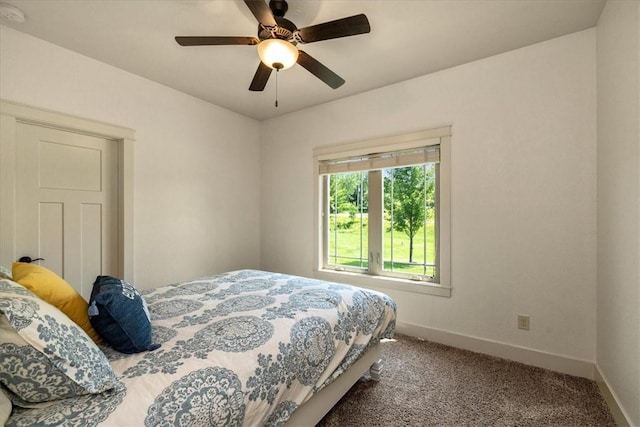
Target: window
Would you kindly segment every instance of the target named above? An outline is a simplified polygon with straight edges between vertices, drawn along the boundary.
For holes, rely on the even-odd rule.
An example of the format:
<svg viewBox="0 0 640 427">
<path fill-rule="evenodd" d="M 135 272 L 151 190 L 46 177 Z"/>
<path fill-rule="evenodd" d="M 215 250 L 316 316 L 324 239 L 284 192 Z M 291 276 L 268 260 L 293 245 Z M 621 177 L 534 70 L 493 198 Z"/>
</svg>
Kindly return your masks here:
<svg viewBox="0 0 640 427">
<path fill-rule="evenodd" d="M 449 158 L 450 127 L 376 140 L 316 149 L 314 153 L 317 176 L 317 270 L 320 277 L 340 280 L 334 275 L 346 275 L 356 284 L 375 285 L 448 296 L 450 292 L 449 277 Z"/>
</svg>

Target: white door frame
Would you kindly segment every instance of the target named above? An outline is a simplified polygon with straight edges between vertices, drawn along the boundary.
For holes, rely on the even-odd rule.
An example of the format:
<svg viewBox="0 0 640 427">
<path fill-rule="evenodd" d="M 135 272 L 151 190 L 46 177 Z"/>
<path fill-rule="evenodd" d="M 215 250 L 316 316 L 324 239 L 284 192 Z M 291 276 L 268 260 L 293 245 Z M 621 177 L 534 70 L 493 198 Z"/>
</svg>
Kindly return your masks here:
<svg viewBox="0 0 640 427">
<path fill-rule="evenodd" d="M 109 139 L 118 145 L 118 222 L 119 226 L 118 239 L 118 276 L 131 283 L 134 283 L 133 248 L 133 154 L 134 130 L 127 128 L 80 117 L 65 114 L 0 99 L 0 264 L 8 268 L 20 255 L 16 253 L 16 206 L 15 202 L 16 130 L 16 123 L 26 123 Z"/>
</svg>

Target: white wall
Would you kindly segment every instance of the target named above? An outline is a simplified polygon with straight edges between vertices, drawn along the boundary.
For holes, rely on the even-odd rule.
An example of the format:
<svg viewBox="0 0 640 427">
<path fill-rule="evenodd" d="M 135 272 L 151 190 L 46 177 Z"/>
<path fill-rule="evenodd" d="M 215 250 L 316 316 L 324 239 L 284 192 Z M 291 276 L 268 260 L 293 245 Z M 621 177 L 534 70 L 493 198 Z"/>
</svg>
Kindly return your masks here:
<svg viewBox="0 0 640 427">
<path fill-rule="evenodd" d="M 553 40 L 263 122 L 262 217 L 262 268 L 310 276 L 313 268 L 313 186 L 312 147 L 398 134 L 452 124 L 452 298 L 446 298 L 385 289 L 398 303 L 400 321 L 591 361 L 595 360 L 596 216 L 596 106 L 595 29 L 591 29 Z M 516 315 L 520 312 L 531 316 L 530 332 L 516 329 Z"/>
<path fill-rule="evenodd" d="M 597 216 L 598 238 L 597 331 L 597 364 L 602 375 L 614 393 L 629 423 L 640 427 L 640 190 L 640 3 L 633 1 L 608 1 L 601 15 L 597 27 L 597 106 L 598 110 L 597 135 Z"/>
<path fill-rule="evenodd" d="M 134 147 L 134 240 L 135 285 L 145 288 L 238 268 L 259 266 L 260 208 L 258 181 L 260 173 L 259 123 L 253 120 L 24 34 L 0 25 L 0 98 L 133 128 L 136 132 Z"/>
</svg>

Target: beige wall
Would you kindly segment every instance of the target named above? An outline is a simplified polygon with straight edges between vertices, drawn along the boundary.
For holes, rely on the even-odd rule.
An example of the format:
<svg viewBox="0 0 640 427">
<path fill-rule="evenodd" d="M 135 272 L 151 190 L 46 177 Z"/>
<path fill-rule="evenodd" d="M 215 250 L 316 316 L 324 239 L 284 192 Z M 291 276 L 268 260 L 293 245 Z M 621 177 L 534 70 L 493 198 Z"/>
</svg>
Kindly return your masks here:
<svg viewBox="0 0 640 427">
<path fill-rule="evenodd" d="M 259 180 L 260 172 L 259 123 L 253 120 L 16 31 L 0 25 L 0 98 L 129 127 L 136 131 L 134 147 L 134 220 L 135 284 L 140 287 L 150 287 L 243 267 L 259 267 L 260 213 Z"/>
<path fill-rule="evenodd" d="M 313 268 L 313 184 L 312 151 L 314 147 L 452 125 L 452 298 L 447 298 L 385 289 L 399 304 L 399 321 L 590 361 L 595 360 L 596 218 L 596 154 L 595 33 L 592 29 L 263 122 L 262 217 L 262 268 L 310 276 Z M 517 313 L 531 315 L 531 330 L 527 332 L 516 329 Z"/>
<path fill-rule="evenodd" d="M 597 128 L 598 264 L 597 305 L 597 364 L 604 378 L 616 396 L 629 423 L 640 427 L 640 48 L 640 3 L 635 1 L 608 1 L 601 15 L 597 27 L 597 97 L 598 117 Z"/>
</svg>

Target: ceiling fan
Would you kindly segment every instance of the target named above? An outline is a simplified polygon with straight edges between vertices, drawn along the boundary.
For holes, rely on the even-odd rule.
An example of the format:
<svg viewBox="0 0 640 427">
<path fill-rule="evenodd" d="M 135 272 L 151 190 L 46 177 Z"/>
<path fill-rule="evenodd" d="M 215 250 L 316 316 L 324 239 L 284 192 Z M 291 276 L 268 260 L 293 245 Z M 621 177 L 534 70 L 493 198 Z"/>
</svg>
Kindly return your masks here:
<svg viewBox="0 0 640 427">
<path fill-rule="evenodd" d="M 263 91 L 272 71 L 286 69 L 297 63 L 335 90 L 343 84 L 345 80 L 304 51 L 297 49 L 297 45 L 367 33 L 371 32 L 368 18 L 362 14 L 335 20 L 298 29 L 295 24 L 284 17 L 288 9 L 288 3 L 284 0 L 270 0 L 268 6 L 264 0 L 243 0 L 258 21 L 258 36 L 179 36 L 175 37 L 176 42 L 182 46 L 225 45 L 258 45 L 258 51 L 261 61 L 250 85 L 249 90 L 254 91 Z"/>
</svg>

